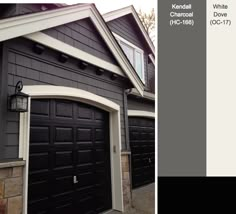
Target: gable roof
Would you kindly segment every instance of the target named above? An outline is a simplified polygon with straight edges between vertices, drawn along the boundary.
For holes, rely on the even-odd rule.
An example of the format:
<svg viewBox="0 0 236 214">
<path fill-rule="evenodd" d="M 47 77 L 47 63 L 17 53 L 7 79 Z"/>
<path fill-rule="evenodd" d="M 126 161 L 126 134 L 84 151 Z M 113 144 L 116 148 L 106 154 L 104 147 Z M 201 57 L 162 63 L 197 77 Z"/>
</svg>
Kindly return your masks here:
<svg viewBox="0 0 236 214">
<path fill-rule="evenodd" d="M 108 22 L 119 18 L 126 15 L 131 14 L 133 17 L 135 21 L 139 27 L 140 30 L 146 41 L 149 46 L 149 47 L 152 51 L 152 53 L 155 57 L 155 48 L 152 41 L 151 40 L 140 19 L 135 9 L 131 4 L 130 6 L 126 7 L 116 10 L 103 14 L 103 17 L 106 22 Z"/>
<path fill-rule="evenodd" d="M 61 25 L 82 19 L 86 18 L 90 18 L 93 23 L 96 27 L 101 36 L 104 40 L 119 64 L 125 74 L 130 80 L 141 95 L 143 95 L 144 85 L 136 72 L 133 67 L 130 63 L 119 45 L 101 16 L 94 4 L 80 4 L 76 5 L 68 6 L 52 10 L 39 12 L 0 20 L 0 42 L 22 36 L 63 52 L 65 52 L 63 48 L 59 46 L 59 47 L 49 42 L 47 35 L 38 32 L 40 31 Z M 76 48 L 67 46 L 66 53 L 80 59 L 81 57 Z M 99 66 L 101 61 L 98 57 L 93 64 Z M 80 50 L 79 50 L 80 53 L 86 53 Z"/>
</svg>

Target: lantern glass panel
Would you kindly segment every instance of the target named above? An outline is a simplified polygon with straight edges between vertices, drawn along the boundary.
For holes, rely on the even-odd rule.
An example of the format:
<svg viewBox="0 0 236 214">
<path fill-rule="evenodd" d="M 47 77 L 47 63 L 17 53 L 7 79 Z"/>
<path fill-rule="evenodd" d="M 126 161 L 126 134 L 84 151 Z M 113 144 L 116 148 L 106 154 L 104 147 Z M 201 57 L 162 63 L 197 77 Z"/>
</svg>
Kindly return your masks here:
<svg viewBox="0 0 236 214">
<path fill-rule="evenodd" d="M 11 102 L 11 109 L 14 110 L 16 109 L 16 97 L 12 97 Z"/>
<path fill-rule="evenodd" d="M 27 107 L 28 101 L 27 103 L 28 99 L 25 97 L 24 96 L 23 103 L 23 109 L 25 109 L 26 111 Z"/>
</svg>

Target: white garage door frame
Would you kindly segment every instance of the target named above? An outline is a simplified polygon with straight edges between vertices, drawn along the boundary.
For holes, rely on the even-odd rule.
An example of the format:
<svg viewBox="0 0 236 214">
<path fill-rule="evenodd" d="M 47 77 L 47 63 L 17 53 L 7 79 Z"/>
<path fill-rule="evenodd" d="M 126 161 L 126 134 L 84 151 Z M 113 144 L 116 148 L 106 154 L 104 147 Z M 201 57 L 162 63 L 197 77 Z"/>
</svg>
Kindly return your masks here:
<svg viewBox="0 0 236 214">
<path fill-rule="evenodd" d="M 42 85 L 36 85 L 34 86 L 24 86 L 22 91 L 30 96 L 28 106 L 28 112 L 20 114 L 19 137 L 19 158 L 23 158 L 26 162 L 24 170 L 24 176 L 23 199 L 23 214 L 27 214 L 28 190 L 28 179 L 29 157 L 29 146 L 30 124 L 30 111 L 31 99 L 41 99 L 45 98 L 60 99 L 64 99 L 76 101 L 88 104 L 99 108 L 109 112 L 110 128 L 110 151 L 111 163 L 112 205 L 112 209 L 124 212 L 123 199 L 122 177 L 121 158 L 121 146 L 120 111 L 120 106 L 113 102 L 105 98 L 89 92 L 79 89 L 67 87 L 60 86 Z"/>
</svg>

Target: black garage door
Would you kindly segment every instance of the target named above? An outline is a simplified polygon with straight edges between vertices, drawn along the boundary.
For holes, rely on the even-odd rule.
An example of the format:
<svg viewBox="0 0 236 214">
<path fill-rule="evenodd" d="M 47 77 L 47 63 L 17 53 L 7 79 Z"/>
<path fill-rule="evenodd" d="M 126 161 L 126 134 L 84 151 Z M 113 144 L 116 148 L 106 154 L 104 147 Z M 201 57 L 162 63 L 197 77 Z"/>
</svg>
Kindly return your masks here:
<svg viewBox="0 0 236 214">
<path fill-rule="evenodd" d="M 131 151 L 131 156 L 132 178 L 132 187 L 134 188 L 142 186 L 151 183 L 155 181 L 155 123 L 153 119 L 140 118 L 136 117 L 129 117 L 129 127 Z"/>
<path fill-rule="evenodd" d="M 109 114 L 94 107 L 80 103 L 71 101 L 38 99 L 39 100 L 32 100 L 31 109 L 30 143 L 29 160 L 28 202 L 28 214 L 87 214 L 98 213 L 111 208 L 111 186 L 109 136 Z"/>
</svg>

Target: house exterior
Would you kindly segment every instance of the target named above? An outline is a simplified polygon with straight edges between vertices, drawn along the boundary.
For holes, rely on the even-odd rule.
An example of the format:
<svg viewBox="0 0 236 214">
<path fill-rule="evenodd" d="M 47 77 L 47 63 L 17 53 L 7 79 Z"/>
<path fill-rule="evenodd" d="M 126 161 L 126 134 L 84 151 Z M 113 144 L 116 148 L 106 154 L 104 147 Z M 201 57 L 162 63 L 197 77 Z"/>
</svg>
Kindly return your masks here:
<svg viewBox="0 0 236 214">
<path fill-rule="evenodd" d="M 57 4 L 4 4 L 0 8 L 0 140 L 0 213 L 35 213 L 102 213 L 110 210 L 125 211 L 132 205 L 132 189 L 154 182 L 155 170 L 155 138 L 154 132 L 155 122 L 154 118 L 155 94 L 155 50 L 136 13 L 132 6 L 101 15 L 94 4 L 80 4 L 69 6 Z M 22 93 L 28 94 L 28 111 L 20 113 L 11 110 L 11 95 L 16 94 L 16 84 L 23 83 Z"/>
</svg>

